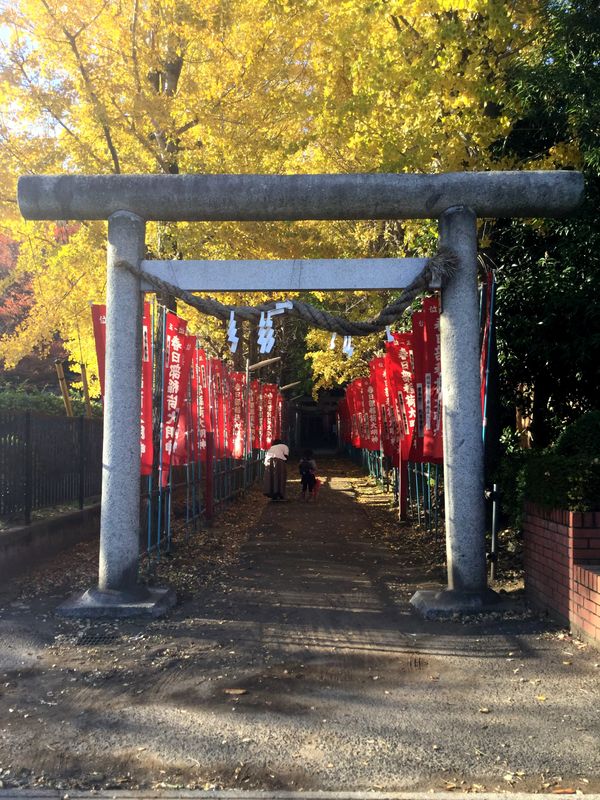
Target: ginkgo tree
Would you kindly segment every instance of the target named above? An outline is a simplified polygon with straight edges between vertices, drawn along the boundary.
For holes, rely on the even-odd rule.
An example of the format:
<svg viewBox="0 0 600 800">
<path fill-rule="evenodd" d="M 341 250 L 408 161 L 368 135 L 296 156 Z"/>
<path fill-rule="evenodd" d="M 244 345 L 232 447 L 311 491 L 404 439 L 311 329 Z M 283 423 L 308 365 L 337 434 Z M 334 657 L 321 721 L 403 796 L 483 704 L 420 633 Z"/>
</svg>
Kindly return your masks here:
<svg viewBox="0 0 600 800">
<path fill-rule="evenodd" d="M 16 0 L 1 7 L 0 106 L 0 200 L 3 206 L 3 231 L 21 244 L 17 275 L 29 274 L 35 301 L 26 320 L 0 344 L 2 356 L 9 366 L 59 332 L 68 348 L 95 370 L 88 304 L 104 299 L 105 225 L 84 222 L 65 239 L 56 236 L 55 225 L 23 222 L 14 201 L 16 178 L 23 173 L 155 173 L 430 172 L 482 168 L 490 165 L 489 144 L 507 135 L 513 121 L 506 111 L 506 71 L 514 54 L 525 45 L 535 23 L 536 2 L 525 0 L 359 0 L 208 0 L 204 4 L 184 0 Z M 419 255 L 433 251 L 434 229 L 430 223 L 339 223 L 152 224 L 148 226 L 149 253 L 162 258 L 255 258 Z M 361 371 L 382 337 L 372 337 L 361 344 L 352 360 L 342 361 L 323 334 L 312 334 L 308 346 L 317 385 L 340 383 Z M 314 295 L 314 302 L 361 319 L 378 312 L 389 298 L 380 294 L 354 293 L 350 295 Z M 194 324 L 218 349 L 226 345 L 221 323 L 196 317 Z M 220 298 L 245 303 L 265 300 L 265 295 Z"/>
</svg>

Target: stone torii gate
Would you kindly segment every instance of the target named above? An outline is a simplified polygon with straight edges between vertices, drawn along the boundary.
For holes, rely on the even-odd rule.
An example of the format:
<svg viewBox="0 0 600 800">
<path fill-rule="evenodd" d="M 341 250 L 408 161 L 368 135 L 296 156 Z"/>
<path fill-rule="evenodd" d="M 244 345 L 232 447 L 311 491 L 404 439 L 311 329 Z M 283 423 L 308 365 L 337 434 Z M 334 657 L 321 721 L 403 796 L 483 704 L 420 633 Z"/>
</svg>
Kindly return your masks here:
<svg viewBox="0 0 600 800">
<path fill-rule="evenodd" d="M 140 486 L 140 455 L 139 438 L 142 296 L 151 287 L 120 264 L 125 263 L 184 288 L 199 291 L 391 289 L 405 288 L 424 266 L 426 259 L 375 259 L 296 261 L 154 262 L 145 260 L 145 221 L 237 221 L 397 219 L 438 218 L 440 244 L 458 257 L 459 267 L 442 292 L 441 339 L 446 530 L 448 586 L 443 592 L 418 591 L 411 602 L 424 615 L 482 610 L 495 599 L 486 579 L 483 466 L 479 372 L 479 336 L 477 290 L 477 218 L 562 216 L 577 208 L 583 197 L 583 180 L 578 172 L 494 172 L 429 175 L 391 174 L 320 175 L 171 175 L 25 176 L 19 180 L 18 199 L 22 215 L 29 220 L 108 220 L 106 373 L 99 585 L 61 606 L 64 614 L 87 616 L 159 615 L 175 601 L 171 590 L 138 585 Z"/>
</svg>

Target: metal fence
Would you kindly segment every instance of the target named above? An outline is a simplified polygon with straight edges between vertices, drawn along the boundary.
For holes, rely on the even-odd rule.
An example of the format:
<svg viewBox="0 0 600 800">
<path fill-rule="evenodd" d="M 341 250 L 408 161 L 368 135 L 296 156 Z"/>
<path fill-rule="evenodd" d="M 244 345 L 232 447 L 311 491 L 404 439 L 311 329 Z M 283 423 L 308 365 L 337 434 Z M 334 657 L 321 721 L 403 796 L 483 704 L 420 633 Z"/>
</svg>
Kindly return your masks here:
<svg viewBox="0 0 600 800">
<path fill-rule="evenodd" d="M 171 549 L 174 530 L 182 528 L 186 536 L 212 523 L 215 515 L 230 501 L 242 494 L 262 477 L 264 469 L 264 450 L 253 450 L 245 459 L 215 458 L 212 434 L 207 434 L 207 457 L 202 461 L 191 461 L 184 466 L 171 469 L 165 486 L 157 485 L 156 476 L 148 477 L 142 489 L 143 510 L 140 548 L 149 558 L 149 563 Z"/>
<path fill-rule="evenodd" d="M 73 418 L 45 415 L 28 411 L 17 412 L 0 411 L 0 516 L 29 523 L 33 511 L 65 504 L 77 504 L 81 509 L 86 500 L 99 496 L 101 488 L 102 419 Z"/>
<path fill-rule="evenodd" d="M 412 522 L 437 536 L 444 527 L 444 500 L 443 469 L 441 465 L 428 463 L 408 462 L 406 467 L 407 487 L 407 512 Z"/>
<path fill-rule="evenodd" d="M 31 412 L 0 411 L 0 517 L 30 523 L 34 511 L 73 503 L 81 509 L 88 500 L 100 497 L 102 476 L 102 419 L 58 417 Z M 216 458 L 212 450 L 204 463 L 194 462 L 170 471 L 166 486 L 159 486 L 156 476 L 142 479 L 142 509 L 140 539 L 140 550 L 151 555 L 170 550 L 174 521 L 183 522 L 186 533 L 192 532 L 202 525 L 209 524 L 226 503 L 238 496 L 263 476 L 264 452 L 256 449 L 245 459 Z"/>
<path fill-rule="evenodd" d="M 437 535 L 444 529 L 444 497 L 443 468 L 436 464 L 409 462 L 405 465 L 402 477 L 398 468 L 393 466 L 390 459 L 380 452 L 348 446 L 347 451 L 349 456 L 380 484 L 385 492 L 393 493 L 393 500 L 398 509 L 399 517 L 404 517 L 413 523 Z M 403 476 L 404 486 L 400 484 Z"/>
</svg>

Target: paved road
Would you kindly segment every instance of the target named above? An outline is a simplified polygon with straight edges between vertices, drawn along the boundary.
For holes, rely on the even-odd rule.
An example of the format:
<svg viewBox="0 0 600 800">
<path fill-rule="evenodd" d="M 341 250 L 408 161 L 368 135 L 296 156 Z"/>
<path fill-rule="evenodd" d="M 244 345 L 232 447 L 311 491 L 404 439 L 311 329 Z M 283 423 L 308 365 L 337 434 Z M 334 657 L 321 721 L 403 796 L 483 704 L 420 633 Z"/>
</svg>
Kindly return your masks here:
<svg viewBox="0 0 600 800">
<path fill-rule="evenodd" d="M 0 760 L 6 785 L 63 785 L 77 788 L 204 787 L 324 790 L 454 790 L 550 791 L 559 787 L 590 792 L 600 790 L 600 655 L 534 617 L 516 614 L 514 619 L 488 619 L 475 624 L 424 622 L 413 615 L 407 600 L 428 578 L 414 535 L 398 530 L 385 537 L 385 513 L 357 503 L 355 493 L 364 482 L 355 466 L 340 461 L 321 466 L 328 479 L 317 503 L 270 504 L 257 495 L 233 507 L 204 548 L 215 548 L 247 529 L 241 549 L 234 548 L 222 573 L 207 581 L 201 549 L 192 544 L 167 568 L 184 599 L 167 619 L 142 624 L 125 622 L 85 627 L 47 613 L 67 586 L 58 564 L 40 574 L 35 592 L 21 586 L 5 594 L 0 619 L 0 637 L 11 645 L 3 650 L 4 687 L 0 696 Z M 95 567 L 93 554 L 82 548 L 73 565 L 76 583 L 86 585 Z"/>
</svg>

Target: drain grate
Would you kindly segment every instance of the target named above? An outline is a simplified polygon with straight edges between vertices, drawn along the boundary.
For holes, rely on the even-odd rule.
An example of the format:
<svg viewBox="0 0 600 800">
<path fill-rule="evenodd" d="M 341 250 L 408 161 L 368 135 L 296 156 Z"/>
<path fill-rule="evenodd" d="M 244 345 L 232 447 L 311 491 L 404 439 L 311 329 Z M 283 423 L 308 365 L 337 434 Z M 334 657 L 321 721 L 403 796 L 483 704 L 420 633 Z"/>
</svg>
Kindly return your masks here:
<svg viewBox="0 0 600 800">
<path fill-rule="evenodd" d="M 86 629 L 72 635 L 60 635 L 55 637 L 55 645 L 59 645 L 90 646 L 108 645 L 117 643 L 122 640 L 122 635 L 117 631 L 101 629 Z"/>
<path fill-rule="evenodd" d="M 92 631 L 84 631 L 76 636 L 74 644 L 84 646 L 104 645 L 116 643 L 122 638 L 120 633 L 113 631 Z"/>
</svg>

